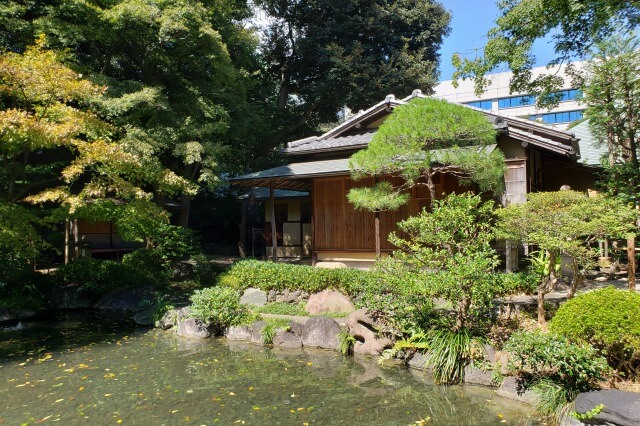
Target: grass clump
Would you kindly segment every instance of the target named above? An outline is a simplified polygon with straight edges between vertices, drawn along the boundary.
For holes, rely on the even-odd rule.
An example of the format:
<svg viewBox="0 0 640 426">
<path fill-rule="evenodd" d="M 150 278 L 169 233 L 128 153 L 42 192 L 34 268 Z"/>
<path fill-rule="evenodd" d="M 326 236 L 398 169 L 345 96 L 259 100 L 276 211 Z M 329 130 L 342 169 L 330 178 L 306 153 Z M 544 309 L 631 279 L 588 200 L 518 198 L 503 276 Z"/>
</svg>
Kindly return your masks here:
<svg viewBox="0 0 640 426">
<path fill-rule="evenodd" d="M 304 305 L 300 304 L 295 304 L 284 302 L 273 302 L 265 305 L 253 308 L 253 311 L 257 313 L 261 313 L 281 315 L 306 316 L 308 315 L 304 308 Z"/>
<path fill-rule="evenodd" d="M 234 289 L 223 287 L 211 287 L 196 291 L 191 297 L 191 310 L 194 317 L 210 323 L 215 327 L 219 329 L 223 329 L 235 325 L 247 324 L 255 320 L 256 316 L 252 313 L 246 305 L 240 305 L 240 294 Z"/>
<path fill-rule="evenodd" d="M 261 333 L 262 342 L 265 344 L 272 344 L 275 337 L 279 331 L 289 331 L 289 321 L 284 319 L 274 318 L 268 318 L 264 327 L 262 328 Z"/>
</svg>

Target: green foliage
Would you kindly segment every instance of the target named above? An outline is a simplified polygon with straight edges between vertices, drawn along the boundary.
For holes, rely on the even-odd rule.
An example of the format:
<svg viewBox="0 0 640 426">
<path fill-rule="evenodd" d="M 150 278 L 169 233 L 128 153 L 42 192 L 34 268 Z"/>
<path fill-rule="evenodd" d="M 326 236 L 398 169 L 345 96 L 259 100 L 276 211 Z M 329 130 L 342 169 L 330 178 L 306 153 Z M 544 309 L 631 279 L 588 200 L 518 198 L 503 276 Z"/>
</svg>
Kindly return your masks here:
<svg viewBox="0 0 640 426">
<path fill-rule="evenodd" d="M 640 378 L 640 294 L 633 292 L 608 287 L 604 289 L 595 290 L 578 296 L 561 305 L 550 324 L 550 330 L 560 334 L 576 342 L 585 342 L 590 344 L 606 357 L 611 367 L 633 378 Z"/>
<path fill-rule="evenodd" d="M 16 280 L 23 275 L 23 271 L 30 268 L 32 262 L 33 262 L 43 246 L 43 242 L 35 227 L 37 220 L 38 219 L 25 208 L 19 205 L 12 203 L 8 203 L 0 200 L 0 283 L 8 284 Z"/>
<path fill-rule="evenodd" d="M 356 338 L 347 332 L 341 331 L 338 335 L 339 340 L 338 351 L 343 355 L 349 355 L 353 353 L 353 348 L 356 342 Z"/>
<path fill-rule="evenodd" d="M 279 331 L 288 331 L 290 321 L 285 319 L 275 318 L 267 318 L 264 326 L 261 331 L 261 336 L 263 344 L 272 344 L 275 337 Z"/>
<path fill-rule="evenodd" d="M 312 293 L 321 291 L 325 289 L 333 289 L 350 295 L 357 294 L 369 287 L 376 285 L 383 277 L 371 272 L 352 269 L 330 269 L 316 268 L 309 266 L 259 261 L 255 260 L 243 260 L 233 264 L 228 271 L 220 275 L 218 281 L 219 285 L 241 290 L 251 287 L 259 288 L 264 291 L 274 290 L 295 289 L 302 290 Z"/>
<path fill-rule="evenodd" d="M 570 415 L 580 421 L 584 420 L 588 420 L 592 419 L 597 415 L 602 412 L 604 408 L 604 404 L 598 404 L 592 409 L 584 413 L 578 413 L 574 411 Z"/>
<path fill-rule="evenodd" d="M 480 94 L 488 88 L 490 82 L 484 77 L 505 63 L 513 73 L 510 83 L 510 91 L 539 95 L 538 106 L 550 106 L 558 103 L 561 99 L 553 93 L 563 86 L 564 80 L 551 72 L 536 76 L 532 76 L 531 69 L 536 63 L 532 50 L 535 41 L 552 33 L 556 57 L 550 64 L 557 64 L 569 62 L 576 57 L 584 57 L 588 49 L 594 43 L 605 39 L 615 32 L 634 28 L 640 20 L 637 5 L 632 2 L 621 2 L 617 0 L 586 0 L 577 2 L 562 0 L 504 0 L 497 3 L 500 10 L 495 27 L 489 30 L 487 43 L 482 50 L 483 53 L 472 58 L 464 58 L 456 52 L 452 60 L 457 69 L 453 76 L 454 79 L 474 79 L 476 93 Z"/>
<path fill-rule="evenodd" d="M 157 293 L 154 300 L 145 300 L 138 306 L 142 309 L 149 309 L 153 310 L 151 318 L 154 324 L 155 323 L 162 319 L 165 314 L 170 310 L 174 309 L 174 305 L 172 303 L 168 294 L 161 293 Z"/>
<path fill-rule="evenodd" d="M 0 279 L 0 307 L 7 308 L 11 310 L 22 309 L 33 310 L 37 311 L 46 307 L 46 297 L 49 293 L 53 283 L 50 275 L 46 275 L 35 271 L 31 268 L 27 268 L 19 269 L 12 268 L 8 276 L 2 270 L 1 272 L 6 275 Z"/>
<path fill-rule="evenodd" d="M 599 356 L 594 348 L 588 345 L 578 345 L 572 343 L 564 337 L 540 332 L 521 331 L 513 334 L 505 346 L 505 350 L 510 352 L 509 369 L 521 378 L 525 388 L 539 386 L 539 390 L 546 394 L 541 400 L 547 407 L 541 407 L 547 412 L 551 412 L 550 408 L 561 402 L 564 404 L 573 400 L 580 392 L 587 392 L 598 388 L 598 382 L 604 380 L 608 375 L 610 371 L 605 359 Z M 560 402 L 560 396 L 565 399 Z"/>
<path fill-rule="evenodd" d="M 602 173 L 598 182 L 598 187 L 608 195 L 620 199 L 623 203 L 636 205 L 640 203 L 640 168 L 628 163 L 625 163 L 612 166 L 605 165 Z"/>
<path fill-rule="evenodd" d="M 595 265 L 598 254 L 592 246 L 594 242 L 608 238 L 619 238 L 634 230 L 634 224 L 638 216 L 637 212 L 617 199 L 601 196 L 592 197 L 576 191 L 559 191 L 528 194 L 526 204 L 512 204 L 496 211 L 497 221 L 496 233 L 498 237 L 537 246 L 541 250 L 531 258 L 534 272 L 540 276 L 539 291 L 544 295 L 553 289 L 559 272 L 561 255 L 565 254 L 572 257 L 573 279 L 569 295 L 573 295 L 586 274 L 587 269 Z M 543 298 L 538 298 L 539 322 L 544 322 Z"/>
<path fill-rule="evenodd" d="M 125 254 L 122 259 L 122 264 L 141 272 L 148 276 L 152 277 L 156 280 L 161 281 L 167 280 L 169 277 L 167 271 L 163 268 L 160 257 L 157 254 L 154 249 L 142 248 Z"/>
<path fill-rule="evenodd" d="M 371 1 L 365 4 L 355 0 L 312 0 L 304 2 L 282 2 L 274 0 L 260 0 L 255 3 L 265 10 L 268 21 L 261 48 L 268 78 L 274 84 L 275 102 L 278 113 L 275 118 L 284 121 L 282 136 L 301 131 L 304 125 L 316 121 L 334 121 L 336 112 L 346 104 L 354 111 L 365 108 L 390 93 L 409 93 L 418 87 L 429 94 L 437 80 L 438 49 L 448 31 L 450 15 L 440 3 L 430 0 Z"/>
<path fill-rule="evenodd" d="M 428 350 L 426 356 L 426 366 L 432 368 L 435 381 L 440 384 L 457 383 L 464 379 L 464 369 L 473 359 L 473 340 L 471 335 L 468 330 L 464 329 L 453 331 L 446 329 L 436 329 L 430 331 L 427 335 L 427 342 Z"/>
<path fill-rule="evenodd" d="M 493 217 L 493 202 L 482 203 L 480 196 L 469 194 L 458 195 L 452 194 L 434 203 L 432 212 L 424 211 L 397 224 L 402 234 L 392 234 L 389 239 L 398 249 L 381 264 L 381 268 L 399 280 L 404 280 L 411 293 L 444 299 L 450 302 L 455 312 L 455 322 L 452 326 L 456 331 L 467 327 L 466 323 L 472 310 L 477 312 L 486 309 L 500 292 L 496 284 L 498 279 L 493 270 L 498 264 L 496 252 L 490 244 L 493 239 L 492 223 Z"/>
<path fill-rule="evenodd" d="M 193 316 L 203 321 L 212 323 L 213 326 L 219 329 L 223 329 L 232 326 L 251 322 L 256 318 L 251 313 L 248 307 L 240 304 L 240 297 L 238 291 L 234 289 L 226 287 L 211 287 L 200 290 L 196 290 L 190 299 L 192 303 L 191 310 Z"/>
<path fill-rule="evenodd" d="M 366 176 L 400 176 L 403 183 L 395 187 L 388 181 L 379 182 L 374 188 L 353 188 L 347 197 L 356 207 L 375 211 L 396 209 L 408 200 L 406 190 L 417 185 L 428 186 L 433 201 L 436 196 L 433 178 L 436 173 L 451 173 L 465 181 L 474 182 L 483 190 L 499 192 L 502 188 L 504 171 L 504 157 L 499 150 L 488 151 L 483 148 L 496 142 L 496 131 L 483 114 L 468 108 L 442 100 L 427 98 L 415 98 L 406 105 L 398 106 L 379 128 L 367 148 L 356 153 L 350 158 L 350 167 L 353 179 L 359 179 Z"/>
<path fill-rule="evenodd" d="M 538 412 L 553 418 L 559 418 L 562 408 L 573 399 L 574 399 L 576 395 L 570 396 L 568 391 L 561 385 L 549 379 L 541 379 L 532 386 L 531 389 L 535 396 L 535 404 Z"/>
<path fill-rule="evenodd" d="M 118 262 L 88 258 L 84 258 L 75 261 L 61 267 L 56 271 L 54 276 L 59 286 L 74 285 L 78 285 L 80 290 L 96 295 L 103 295 L 127 287 L 139 287 L 152 285 L 156 284 L 154 280 L 143 272 L 132 267 Z"/>
<path fill-rule="evenodd" d="M 265 305 L 253 308 L 253 312 L 260 313 L 284 315 L 307 316 L 308 315 L 303 306 L 298 304 L 294 304 L 285 302 L 273 302 Z"/>
<path fill-rule="evenodd" d="M 596 138 L 608 148 L 608 162 L 610 167 L 620 163 L 628 163 L 638 170 L 638 127 L 640 127 L 640 78 L 637 71 L 640 66 L 640 40 L 634 32 L 623 36 L 615 36 L 599 43 L 591 53 L 593 57 L 582 67 L 572 72 L 575 85 L 582 89 L 586 106 L 584 117 L 589 120 L 589 127 Z"/>
</svg>

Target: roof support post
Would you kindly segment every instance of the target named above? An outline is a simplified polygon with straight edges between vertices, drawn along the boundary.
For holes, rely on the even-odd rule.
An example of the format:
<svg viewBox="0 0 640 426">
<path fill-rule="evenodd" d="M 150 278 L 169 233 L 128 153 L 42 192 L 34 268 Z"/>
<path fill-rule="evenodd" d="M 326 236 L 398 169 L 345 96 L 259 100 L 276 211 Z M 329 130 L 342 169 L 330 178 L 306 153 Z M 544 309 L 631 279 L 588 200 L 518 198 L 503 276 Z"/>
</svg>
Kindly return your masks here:
<svg viewBox="0 0 640 426">
<path fill-rule="evenodd" d="M 374 225 L 375 231 L 375 246 L 376 258 L 380 258 L 381 252 L 380 228 L 380 212 L 376 210 L 375 215 L 375 221 Z"/>
<path fill-rule="evenodd" d="M 270 184 L 270 204 L 271 224 L 272 246 L 272 261 L 277 263 L 277 236 L 275 212 L 275 208 L 274 185 L 273 180 Z"/>
</svg>

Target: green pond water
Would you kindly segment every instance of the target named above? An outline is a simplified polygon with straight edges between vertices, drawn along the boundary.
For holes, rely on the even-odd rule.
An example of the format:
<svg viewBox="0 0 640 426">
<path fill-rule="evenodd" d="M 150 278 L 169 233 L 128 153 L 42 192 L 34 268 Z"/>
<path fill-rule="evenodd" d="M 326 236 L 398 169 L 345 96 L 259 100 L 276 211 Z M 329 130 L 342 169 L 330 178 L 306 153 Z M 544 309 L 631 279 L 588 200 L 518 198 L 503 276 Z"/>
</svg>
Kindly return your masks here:
<svg viewBox="0 0 640 426">
<path fill-rule="evenodd" d="M 283 351 L 216 339 L 197 341 L 180 338 L 169 332 L 143 328 L 85 314 L 61 314 L 47 321 L 22 322 L 19 329 L 0 329 L 0 424 L 51 423 L 68 424 L 183 424 L 206 425 L 219 424 L 290 425 L 321 424 L 405 425 L 412 424 L 460 425 L 507 424 L 537 424 L 537 419 L 527 416 L 528 407 L 499 397 L 490 389 L 472 386 L 434 387 L 421 373 L 396 367 L 380 367 L 373 358 L 345 357 L 329 351 Z"/>
</svg>

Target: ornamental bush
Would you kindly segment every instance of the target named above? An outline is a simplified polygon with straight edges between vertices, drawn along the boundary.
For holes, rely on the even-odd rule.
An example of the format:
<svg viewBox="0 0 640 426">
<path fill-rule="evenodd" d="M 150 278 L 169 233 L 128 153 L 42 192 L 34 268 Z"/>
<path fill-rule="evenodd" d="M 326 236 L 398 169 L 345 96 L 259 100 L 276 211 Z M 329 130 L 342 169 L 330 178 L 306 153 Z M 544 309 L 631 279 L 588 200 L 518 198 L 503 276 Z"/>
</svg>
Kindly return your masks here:
<svg viewBox="0 0 640 426">
<path fill-rule="evenodd" d="M 196 291 L 190 298 L 192 303 L 191 310 L 193 316 L 203 321 L 211 323 L 217 329 L 222 330 L 230 326 L 252 322 L 255 318 L 247 306 L 240 304 L 240 296 L 237 290 L 227 287 L 211 287 Z"/>
<path fill-rule="evenodd" d="M 621 372 L 636 378 L 640 376 L 640 294 L 626 290 L 620 290 L 609 287 L 582 294 L 561 305 L 551 323 L 550 330 L 577 342 L 587 342 L 597 349 L 608 361 L 611 366 Z"/>
<path fill-rule="evenodd" d="M 513 334 L 505 346 L 505 350 L 509 352 L 511 356 L 508 365 L 511 372 L 519 376 L 525 388 L 532 388 L 538 395 L 538 408 L 546 414 L 551 414 L 561 406 L 573 400 L 580 393 L 598 389 L 598 383 L 606 378 L 610 371 L 605 359 L 599 356 L 596 350 L 588 344 L 575 344 L 562 336 L 539 332 L 522 331 Z"/>
<path fill-rule="evenodd" d="M 130 266 L 114 261 L 89 258 L 77 260 L 61 267 L 56 271 L 55 276 L 58 285 L 62 286 L 71 285 L 78 285 L 80 290 L 96 295 L 103 295 L 127 287 L 138 287 L 158 284 L 153 278 L 145 274 L 144 272 Z"/>
<path fill-rule="evenodd" d="M 220 275 L 218 281 L 219 285 L 241 290 L 251 287 L 259 288 L 264 291 L 289 289 L 302 290 L 312 293 L 328 289 L 332 289 L 350 295 L 360 294 L 369 289 L 378 287 L 382 281 L 382 275 L 373 272 L 351 269 L 326 269 L 303 265 L 298 265 L 250 260 L 245 260 L 234 263 L 228 271 Z"/>
</svg>

